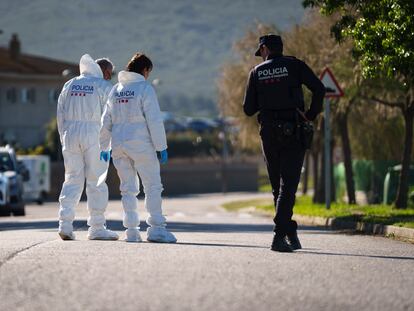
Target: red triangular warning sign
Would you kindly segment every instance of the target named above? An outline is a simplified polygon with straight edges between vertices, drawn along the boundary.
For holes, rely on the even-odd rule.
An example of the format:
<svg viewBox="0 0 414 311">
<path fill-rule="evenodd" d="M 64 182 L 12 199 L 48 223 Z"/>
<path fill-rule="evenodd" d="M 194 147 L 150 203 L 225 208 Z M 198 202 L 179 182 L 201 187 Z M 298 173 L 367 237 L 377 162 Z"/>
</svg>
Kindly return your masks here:
<svg viewBox="0 0 414 311">
<path fill-rule="evenodd" d="M 321 82 L 323 83 L 326 89 L 326 92 L 325 97 L 341 97 L 344 95 L 343 91 L 340 87 L 333 74 L 330 69 L 327 66 L 322 73 L 320 77 Z"/>
</svg>

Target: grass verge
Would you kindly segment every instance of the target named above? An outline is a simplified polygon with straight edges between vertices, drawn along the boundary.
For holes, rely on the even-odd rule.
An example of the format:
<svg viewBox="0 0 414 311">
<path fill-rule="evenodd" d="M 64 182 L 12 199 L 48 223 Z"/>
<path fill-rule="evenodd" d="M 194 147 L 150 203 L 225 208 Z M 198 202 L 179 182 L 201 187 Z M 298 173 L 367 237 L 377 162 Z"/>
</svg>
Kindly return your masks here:
<svg viewBox="0 0 414 311">
<path fill-rule="evenodd" d="M 401 227 L 414 228 L 414 209 L 412 208 L 402 210 L 386 205 L 366 205 L 368 206 L 351 205 L 340 203 L 333 203 L 330 210 L 327 210 L 323 204 L 313 204 L 311 198 L 307 196 L 303 196 L 297 198 L 293 213 L 300 215 L 326 217 L 333 217 L 344 220 L 360 221 L 379 224 L 400 226 Z M 223 207 L 229 210 L 235 210 L 254 207 L 255 209 L 267 211 L 270 215 L 274 213 L 274 207 L 271 200 L 251 200 L 249 201 L 237 201 L 224 204 Z"/>
</svg>

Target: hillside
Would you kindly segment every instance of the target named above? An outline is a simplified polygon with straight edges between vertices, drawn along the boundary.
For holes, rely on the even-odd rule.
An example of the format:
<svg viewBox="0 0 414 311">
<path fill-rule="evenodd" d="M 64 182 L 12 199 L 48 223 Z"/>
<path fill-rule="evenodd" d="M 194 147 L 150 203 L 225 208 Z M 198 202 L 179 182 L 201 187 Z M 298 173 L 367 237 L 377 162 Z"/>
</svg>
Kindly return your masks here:
<svg viewBox="0 0 414 311">
<path fill-rule="evenodd" d="M 18 33 L 22 42 L 22 48 L 24 52 L 77 62 L 82 54 L 88 52 L 95 58 L 107 56 L 113 60 L 118 70 L 122 69 L 135 51 L 145 51 L 154 60 L 155 68 L 152 78 L 161 78 L 161 84 L 158 89 L 162 108 L 178 113 L 206 115 L 213 111 L 216 94 L 215 82 L 219 74 L 220 65 L 231 56 L 232 43 L 241 36 L 256 21 L 271 23 L 282 29 L 300 21 L 304 12 L 300 0 L 285 1 L 279 0 L 262 0 L 258 1 L 238 0 L 211 0 L 207 1 L 193 0 L 156 0 L 148 1 L 126 0 L 121 1 L 105 0 L 74 0 L 68 1 L 46 0 L 0 0 L 0 27 L 4 32 L 0 37 L 0 45 L 6 45 L 12 33 Z"/>
</svg>

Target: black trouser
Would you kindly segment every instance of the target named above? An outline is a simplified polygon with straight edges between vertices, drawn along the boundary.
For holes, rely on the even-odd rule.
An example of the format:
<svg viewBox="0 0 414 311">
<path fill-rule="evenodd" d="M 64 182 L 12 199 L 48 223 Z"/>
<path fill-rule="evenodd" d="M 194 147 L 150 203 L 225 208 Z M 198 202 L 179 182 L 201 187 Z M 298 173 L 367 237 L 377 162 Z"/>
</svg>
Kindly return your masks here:
<svg viewBox="0 0 414 311">
<path fill-rule="evenodd" d="M 269 124 L 262 125 L 260 133 L 262 140 L 262 147 L 272 188 L 276 213 L 274 220 L 275 225 L 274 230 L 276 234 L 283 237 L 291 232 L 295 232 L 297 228 L 296 222 L 292 221 L 293 209 L 295 202 L 295 196 L 300 179 L 301 171 L 304 159 L 305 152 L 304 148 L 295 135 L 286 137 L 275 125 Z"/>
</svg>

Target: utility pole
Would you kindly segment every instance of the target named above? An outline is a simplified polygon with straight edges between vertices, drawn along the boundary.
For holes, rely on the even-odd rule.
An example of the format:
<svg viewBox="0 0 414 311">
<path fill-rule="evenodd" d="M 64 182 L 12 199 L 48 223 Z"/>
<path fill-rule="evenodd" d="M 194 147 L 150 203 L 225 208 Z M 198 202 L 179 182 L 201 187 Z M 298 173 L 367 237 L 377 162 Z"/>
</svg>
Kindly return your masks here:
<svg viewBox="0 0 414 311">
<path fill-rule="evenodd" d="M 330 69 L 327 66 L 322 73 L 320 79 L 324 85 L 326 92 L 325 96 L 324 115 L 324 157 L 325 161 L 324 165 L 325 177 L 325 199 L 326 209 L 330 209 L 331 203 L 331 139 L 330 116 L 330 112 L 331 98 L 338 98 L 343 96 L 344 94 Z"/>
<path fill-rule="evenodd" d="M 331 145 L 330 147 L 331 140 L 330 117 L 330 99 L 326 97 L 325 101 L 324 118 L 325 118 L 324 127 L 324 136 L 325 142 L 324 140 L 325 154 L 325 197 L 326 209 L 330 209 L 331 201 L 331 167 L 330 169 L 331 161 L 331 151 L 330 153 Z"/>
<path fill-rule="evenodd" d="M 221 174 L 222 188 L 222 192 L 223 194 L 227 192 L 228 190 L 228 184 L 227 167 L 228 153 L 227 134 L 226 121 L 224 117 L 222 119 L 222 130 L 219 134 L 219 137 L 222 141 L 222 146 L 221 167 Z"/>
</svg>

